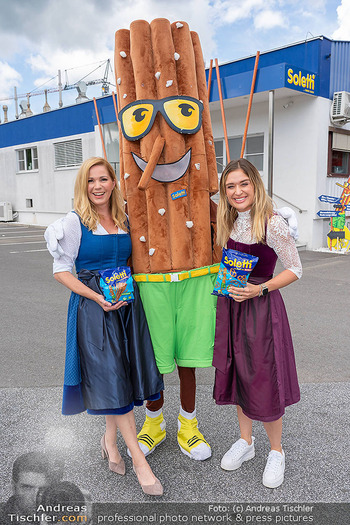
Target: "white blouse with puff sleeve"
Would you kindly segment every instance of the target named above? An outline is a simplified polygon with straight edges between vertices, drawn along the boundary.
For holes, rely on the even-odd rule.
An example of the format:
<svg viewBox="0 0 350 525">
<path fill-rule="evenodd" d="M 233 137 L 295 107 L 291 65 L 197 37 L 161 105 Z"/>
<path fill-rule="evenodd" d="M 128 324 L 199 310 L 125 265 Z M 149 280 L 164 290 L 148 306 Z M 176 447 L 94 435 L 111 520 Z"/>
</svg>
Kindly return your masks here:
<svg viewBox="0 0 350 525">
<path fill-rule="evenodd" d="M 47 228 L 44 235 L 47 242 L 48 249 L 54 258 L 53 267 L 53 274 L 67 271 L 71 274 L 79 251 L 81 239 L 81 227 L 80 220 L 77 214 L 73 212 L 69 212 L 65 217 L 56 221 Z M 98 222 L 96 230 L 92 232 L 95 235 L 110 235 Z M 118 234 L 127 234 L 127 232 L 118 227 Z M 55 246 L 53 246 L 52 240 L 53 238 Z M 57 249 L 57 244 L 59 244 L 59 249 Z"/>
</svg>

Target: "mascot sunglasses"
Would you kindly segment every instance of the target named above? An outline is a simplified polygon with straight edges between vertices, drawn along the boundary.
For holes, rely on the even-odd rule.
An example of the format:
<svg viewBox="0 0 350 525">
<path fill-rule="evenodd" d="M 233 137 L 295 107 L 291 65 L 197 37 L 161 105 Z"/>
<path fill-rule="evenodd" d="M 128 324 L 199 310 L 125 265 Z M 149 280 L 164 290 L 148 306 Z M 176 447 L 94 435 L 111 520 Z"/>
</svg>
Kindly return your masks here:
<svg viewBox="0 0 350 525">
<path fill-rule="evenodd" d="M 183 96 L 174 96 L 161 99 L 153 100 L 152 99 L 138 100 L 129 104 L 120 111 L 118 115 L 121 125 L 122 132 L 125 138 L 130 141 L 135 141 L 140 139 L 146 135 L 152 127 L 158 111 L 161 113 L 169 126 L 178 133 L 193 134 L 197 132 L 201 127 L 202 119 L 203 103 L 199 100 L 191 97 Z"/>
</svg>

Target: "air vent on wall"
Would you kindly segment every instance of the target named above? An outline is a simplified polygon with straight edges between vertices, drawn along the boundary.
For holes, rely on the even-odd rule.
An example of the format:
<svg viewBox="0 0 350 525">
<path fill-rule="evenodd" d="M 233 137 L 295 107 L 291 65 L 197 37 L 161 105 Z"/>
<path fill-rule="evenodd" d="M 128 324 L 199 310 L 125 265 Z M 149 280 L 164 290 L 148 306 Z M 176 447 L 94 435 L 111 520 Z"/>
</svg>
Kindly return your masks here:
<svg viewBox="0 0 350 525">
<path fill-rule="evenodd" d="M 13 220 L 13 216 L 11 203 L 7 202 L 0 202 L 0 221 L 5 221 L 3 222 L 11 221 Z"/>
<path fill-rule="evenodd" d="M 331 120 L 334 124 L 342 126 L 343 125 L 350 120 L 350 93 L 343 91 L 339 92 L 335 92 L 333 96 L 333 100 L 331 108 Z"/>
</svg>

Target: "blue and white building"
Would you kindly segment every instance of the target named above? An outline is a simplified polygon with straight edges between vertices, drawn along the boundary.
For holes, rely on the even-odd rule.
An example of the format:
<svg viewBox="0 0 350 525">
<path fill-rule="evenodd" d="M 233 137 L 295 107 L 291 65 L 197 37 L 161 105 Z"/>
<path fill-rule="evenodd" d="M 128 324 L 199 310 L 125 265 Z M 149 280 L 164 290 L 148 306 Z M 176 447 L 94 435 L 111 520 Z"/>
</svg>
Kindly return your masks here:
<svg viewBox="0 0 350 525">
<path fill-rule="evenodd" d="M 350 175 L 350 42 L 334 41 L 322 36 L 263 53 L 260 57 L 248 134 L 245 156 L 257 166 L 267 187 L 269 136 L 269 107 L 272 91 L 274 95 L 273 174 L 273 197 L 277 206 L 290 206 L 296 211 L 299 220 L 300 240 L 309 250 L 326 246 L 326 235 L 329 229 L 329 219 L 318 216 L 319 210 L 333 210 L 332 205 L 319 202 L 319 195 L 341 196 L 342 188 L 335 183 L 344 184 Z M 95 155 L 102 156 L 102 148 L 93 101 L 83 103 L 32 116 L 0 125 L 0 202 L 9 202 L 18 214 L 18 222 L 46 225 L 69 211 L 72 207 L 74 181 L 78 167 L 84 159 Z M 220 70 L 230 155 L 231 159 L 239 157 L 240 153 L 255 59 L 254 56 L 222 64 Z M 118 171 L 119 161 L 118 130 L 112 96 L 106 96 L 96 100 L 103 131 L 108 159 Z M 219 175 L 227 161 L 216 74 L 213 69 L 210 97 L 210 106 Z M 336 104 L 332 104 L 335 92 Z"/>
</svg>

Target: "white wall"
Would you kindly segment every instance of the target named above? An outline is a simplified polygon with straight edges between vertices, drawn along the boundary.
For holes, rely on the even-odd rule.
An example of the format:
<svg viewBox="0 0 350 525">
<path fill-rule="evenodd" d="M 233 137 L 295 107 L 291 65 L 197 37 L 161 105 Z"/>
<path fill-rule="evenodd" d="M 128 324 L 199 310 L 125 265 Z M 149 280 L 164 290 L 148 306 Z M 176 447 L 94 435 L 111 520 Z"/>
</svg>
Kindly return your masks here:
<svg viewBox="0 0 350 525">
<path fill-rule="evenodd" d="M 324 245 L 325 241 L 323 237 L 323 219 L 319 219 L 316 213 L 320 209 L 318 197 L 321 193 L 325 193 L 327 178 L 328 134 L 330 101 L 320 97 L 296 96 L 293 105 L 284 110 L 282 102 L 276 109 L 275 142 L 275 193 L 285 198 L 306 212 L 298 213 L 300 240 L 307 243 L 307 247 L 311 249 L 318 248 Z"/>
<path fill-rule="evenodd" d="M 54 169 L 54 142 L 77 139 L 82 137 L 82 146 L 83 160 L 96 155 L 96 133 L 91 132 L 85 134 L 62 137 L 57 139 L 25 144 L 1 149 L 0 162 L 0 201 L 7 201 L 11 203 L 13 210 L 19 212 L 18 222 L 32 224 L 47 225 L 54 220 L 62 216 L 72 209 L 72 201 L 74 190 L 74 183 L 78 168 Z M 39 169 L 20 173 L 17 170 L 16 150 L 33 147 L 37 146 Z M 26 208 L 26 199 L 33 199 L 33 208 Z"/>
<path fill-rule="evenodd" d="M 305 243 L 309 249 L 318 248 L 327 244 L 323 231 L 324 219 L 319 219 L 316 213 L 320 208 L 318 197 L 321 193 L 326 193 L 327 181 L 328 134 L 330 101 L 324 98 L 298 94 L 298 95 L 286 98 L 275 97 L 273 185 L 274 200 L 277 207 L 284 206 L 291 206 L 297 214 L 300 236 L 300 242 Z M 248 135 L 260 133 L 264 133 L 264 169 L 261 174 L 267 187 L 268 149 L 268 101 L 253 104 L 249 126 Z M 228 137 L 243 135 L 247 108 L 246 100 L 244 106 L 225 109 Z M 223 137 L 223 131 L 220 111 L 216 110 L 211 113 L 215 139 Z M 287 102 L 289 106 L 284 108 Z"/>
</svg>

